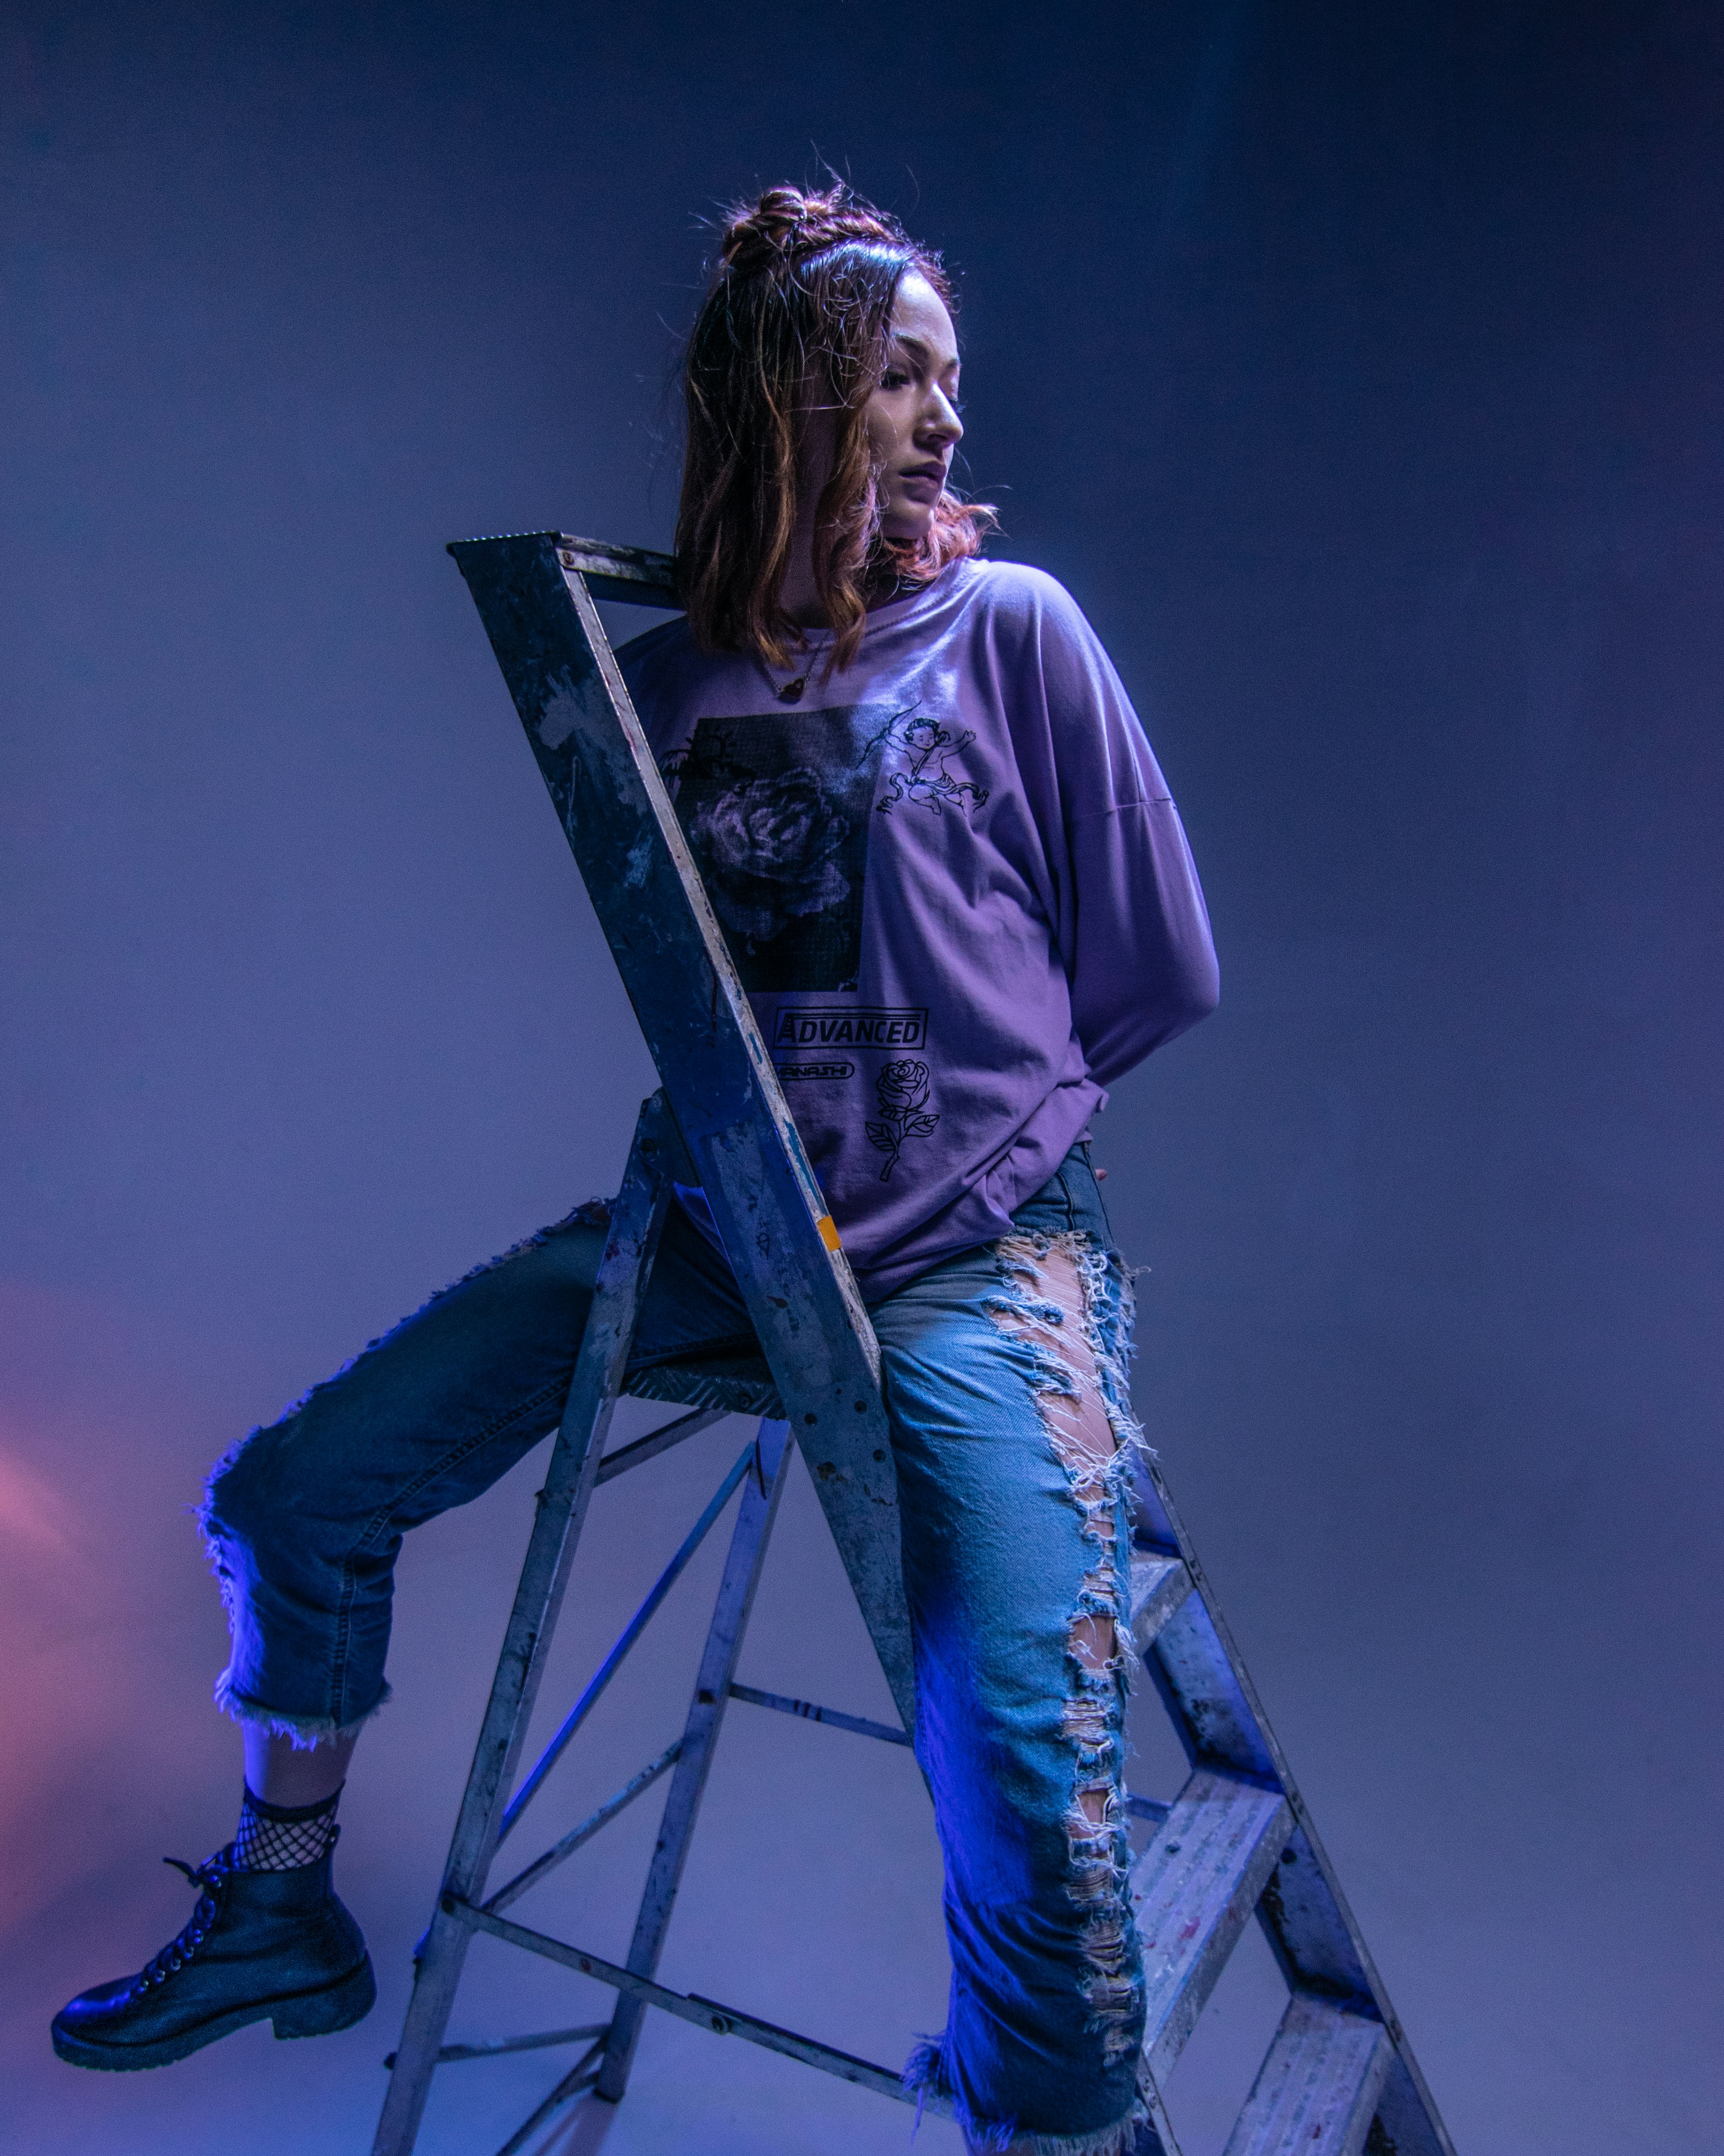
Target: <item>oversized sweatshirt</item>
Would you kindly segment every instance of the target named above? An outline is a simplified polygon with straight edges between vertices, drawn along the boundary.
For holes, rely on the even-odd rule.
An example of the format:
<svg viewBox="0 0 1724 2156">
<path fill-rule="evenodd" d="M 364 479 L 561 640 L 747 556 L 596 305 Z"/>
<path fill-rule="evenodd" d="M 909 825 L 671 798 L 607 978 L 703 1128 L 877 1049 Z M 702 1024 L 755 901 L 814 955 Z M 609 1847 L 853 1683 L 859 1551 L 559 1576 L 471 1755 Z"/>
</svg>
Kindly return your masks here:
<svg viewBox="0 0 1724 2156">
<path fill-rule="evenodd" d="M 1177 810 L 1118 675 L 1077 604 L 1051 577 L 1019 564 L 964 560 L 917 593 L 870 613 L 856 659 L 830 674 L 830 633 L 811 631 L 798 661 L 799 693 L 748 655 L 701 653 L 681 620 L 646 634 L 620 653 L 623 670 L 864 1294 L 877 1301 L 947 1255 L 1008 1232 L 1012 1212 L 1049 1178 L 1123 1072 L 1211 1011 L 1218 998 L 1216 966 L 1202 893 Z"/>
</svg>

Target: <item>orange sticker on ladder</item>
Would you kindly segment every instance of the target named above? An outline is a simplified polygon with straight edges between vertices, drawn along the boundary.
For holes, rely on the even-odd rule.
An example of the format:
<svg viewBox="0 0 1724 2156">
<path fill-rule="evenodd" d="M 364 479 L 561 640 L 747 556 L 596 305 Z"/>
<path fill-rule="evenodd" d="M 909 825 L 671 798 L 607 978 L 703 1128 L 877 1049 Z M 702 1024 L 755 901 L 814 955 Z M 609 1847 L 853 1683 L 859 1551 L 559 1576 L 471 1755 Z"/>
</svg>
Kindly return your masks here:
<svg viewBox="0 0 1724 2156">
<path fill-rule="evenodd" d="M 825 1246 L 829 1251 L 837 1252 L 841 1249 L 841 1239 L 832 1216 L 829 1214 L 819 1218 L 816 1224 L 818 1230 Z"/>
</svg>

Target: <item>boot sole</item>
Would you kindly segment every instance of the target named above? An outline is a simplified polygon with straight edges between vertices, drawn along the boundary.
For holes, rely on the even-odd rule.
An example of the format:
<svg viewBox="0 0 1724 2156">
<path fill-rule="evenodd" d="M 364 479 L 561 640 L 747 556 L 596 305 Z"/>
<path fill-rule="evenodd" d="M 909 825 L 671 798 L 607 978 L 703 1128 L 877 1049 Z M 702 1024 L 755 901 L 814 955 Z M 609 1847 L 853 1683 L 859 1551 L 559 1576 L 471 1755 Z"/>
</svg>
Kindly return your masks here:
<svg viewBox="0 0 1724 2156">
<path fill-rule="evenodd" d="M 356 2025 L 367 2015 L 377 1998 L 374 1975 L 368 1955 L 359 1966 L 336 1983 L 313 1991 L 244 2006 L 171 2037 L 128 2047 L 92 2043 L 53 2028 L 54 2051 L 64 2062 L 91 2070 L 121 2071 L 146 2070 L 173 2063 L 254 2022 L 270 2019 L 278 2041 L 332 2034 Z"/>
</svg>

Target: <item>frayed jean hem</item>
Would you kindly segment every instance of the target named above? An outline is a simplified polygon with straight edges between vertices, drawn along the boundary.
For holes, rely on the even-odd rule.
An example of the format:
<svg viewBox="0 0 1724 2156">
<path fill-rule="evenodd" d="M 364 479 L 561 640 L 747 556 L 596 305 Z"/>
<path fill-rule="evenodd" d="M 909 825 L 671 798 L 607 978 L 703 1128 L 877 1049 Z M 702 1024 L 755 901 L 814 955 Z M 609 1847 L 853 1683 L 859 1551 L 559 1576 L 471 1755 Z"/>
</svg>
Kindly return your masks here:
<svg viewBox="0 0 1724 2156">
<path fill-rule="evenodd" d="M 920 2099 L 936 2096 L 950 2106 L 973 2156 L 1131 2156 L 1150 2115 L 1141 2082 L 1128 2111 L 1118 2120 L 1098 2128 L 1066 2135 L 1020 2132 L 1015 2121 L 985 2119 L 972 2112 L 952 2086 L 945 2062 L 943 2037 L 919 2037 L 900 2079 L 906 2095 Z"/>
<path fill-rule="evenodd" d="M 333 1717 L 289 1715 L 247 1697 L 233 1686 L 231 1671 L 224 1671 L 215 1684 L 213 1695 L 216 1706 L 231 1719 L 243 1725 L 262 1728 L 273 1737 L 287 1738 L 295 1750 L 312 1750 L 321 1744 L 341 1741 L 355 1735 L 387 1706 L 392 1695 L 387 1681 L 378 1699 L 367 1712 L 346 1722 L 337 1722 Z"/>
</svg>

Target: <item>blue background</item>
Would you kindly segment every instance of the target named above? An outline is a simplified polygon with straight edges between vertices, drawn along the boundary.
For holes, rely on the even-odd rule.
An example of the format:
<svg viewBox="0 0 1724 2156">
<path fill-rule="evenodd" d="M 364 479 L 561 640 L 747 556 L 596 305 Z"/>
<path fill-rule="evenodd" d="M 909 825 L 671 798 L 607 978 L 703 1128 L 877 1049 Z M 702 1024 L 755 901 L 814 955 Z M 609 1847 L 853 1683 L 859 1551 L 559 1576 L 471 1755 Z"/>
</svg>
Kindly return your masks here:
<svg viewBox="0 0 1724 2156">
<path fill-rule="evenodd" d="M 1098 1130 L 1109 1198 L 1142 1282 L 1141 1407 L 1463 2156 L 1686 2156 L 1717 2148 L 1721 18 L 1689 3 L 57 7 L 17 0 L 0 21 L 0 2141 L 37 2156 L 363 2149 L 530 1509 L 535 1467 L 415 1540 L 403 1568 L 396 1701 L 361 1753 L 346 1808 L 345 1889 L 372 1936 L 384 2000 L 363 2028 L 316 2046 L 276 2046 L 262 2027 L 167 2074 L 108 2078 L 57 2066 L 46 2017 L 68 1993 L 136 1967 L 187 1906 L 163 1852 L 196 1859 L 229 1831 L 238 1745 L 207 1705 L 223 1632 L 187 1508 L 227 1443 L 434 1288 L 575 1200 L 613 1185 L 649 1069 L 476 621 L 443 547 L 452 536 L 557 526 L 644 543 L 668 540 L 675 507 L 674 339 L 700 291 L 700 220 L 724 198 L 829 160 L 945 249 L 964 298 L 969 481 L 1003 506 L 1002 551 L 1067 581 L 1112 649 L 1179 795 L 1223 953 L 1220 1015 L 1122 1085 Z M 924 1800 L 903 1754 L 741 1710 L 732 1718 L 667 1976 L 894 2063 L 943 2006 L 936 1857 Z M 900 2150 L 909 2115 L 770 2057 L 656 2023 L 618 2112 L 582 2115 L 555 2145 L 613 2155 Z M 883 1690 L 799 1480 L 744 1662 L 744 1680 L 878 1713 Z M 679 1538 L 740 1440 L 736 1424 L 608 1491 L 557 1663 L 564 1696 Z M 603 1795 L 679 1723 L 716 1550 L 552 1799 L 559 1820 Z M 1188 2156 L 1213 2156 L 1275 2013 L 1278 1985 L 1255 1940 L 1244 1950 L 1173 2087 Z M 544 1920 L 616 1951 L 652 1832 L 650 1799 L 547 1892 Z M 446 2075 L 423 2147 L 493 2148 L 551 2082 L 546 2059 Z M 590 2018 L 600 1995 L 478 1952 L 457 2034 Z M 1145 1722 L 1146 1785 L 1166 1782 L 1163 1740 Z"/>
</svg>

